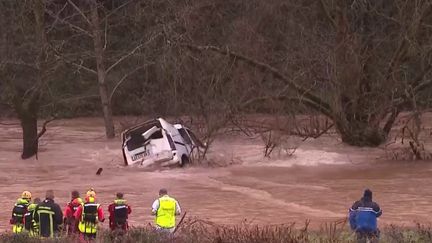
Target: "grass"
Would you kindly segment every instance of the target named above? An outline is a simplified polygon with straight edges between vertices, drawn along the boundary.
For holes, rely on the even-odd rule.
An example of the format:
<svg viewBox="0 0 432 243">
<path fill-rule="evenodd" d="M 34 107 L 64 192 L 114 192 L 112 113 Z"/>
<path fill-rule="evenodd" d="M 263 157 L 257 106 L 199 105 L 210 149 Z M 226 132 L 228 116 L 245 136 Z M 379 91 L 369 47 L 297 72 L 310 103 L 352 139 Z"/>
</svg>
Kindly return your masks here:
<svg viewBox="0 0 432 243">
<path fill-rule="evenodd" d="M 152 228 L 148 227 L 138 228 L 133 228 L 125 236 L 118 236 L 108 231 L 100 231 L 98 236 L 95 242 L 105 242 L 109 243 L 113 242 L 124 243 L 140 242 L 147 243 L 236 243 L 260 243 L 264 242 L 277 243 L 323 243 L 356 242 L 355 234 L 349 230 L 345 223 L 341 222 L 326 224 L 322 226 L 320 230 L 308 230 L 309 221 L 301 228 L 297 228 L 294 224 L 286 225 L 263 226 L 251 225 L 228 226 L 216 225 L 210 222 L 195 219 L 186 221 L 173 236 L 169 236 L 155 232 Z M 392 226 L 382 229 L 381 234 L 380 242 L 389 243 L 397 243 L 432 242 L 432 230 L 429 226 L 417 225 L 417 227 L 411 228 L 407 228 Z M 72 238 L 65 236 L 59 236 L 58 238 L 45 240 L 30 237 L 24 234 L 20 235 L 15 235 L 8 233 L 0 235 L 0 242 L 12 242 L 16 243 L 27 242 L 33 243 L 44 242 L 59 242 L 64 243 L 77 242 L 77 238 Z"/>
</svg>

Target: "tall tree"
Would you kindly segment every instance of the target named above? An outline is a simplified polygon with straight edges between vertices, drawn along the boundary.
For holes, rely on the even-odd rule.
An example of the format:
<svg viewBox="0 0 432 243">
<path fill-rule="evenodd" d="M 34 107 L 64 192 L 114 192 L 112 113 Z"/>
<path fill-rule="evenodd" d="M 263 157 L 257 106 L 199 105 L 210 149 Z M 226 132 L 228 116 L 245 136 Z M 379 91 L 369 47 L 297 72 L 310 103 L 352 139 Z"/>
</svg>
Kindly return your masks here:
<svg viewBox="0 0 432 243">
<path fill-rule="evenodd" d="M 79 70 L 84 70 L 97 79 L 107 138 L 113 138 L 115 134 L 113 119 L 112 104 L 112 97 L 119 86 L 132 75 L 144 68 L 150 63 L 138 53 L 161 34 L 159 33 L 129 33 L 133 28 L 128 24 L 140 26 L 127 18 L 124 18 L 123 11 L 133 1 L 118 1 L 114 6 L 110 5 L 110 1 L 99 1 L 95 0 L 83 1 L 79 1 L 65 0 L 65 7 L 71 12 L 68 17 L 68 20 L 59 20 L 56 24 L 68 27 L 71 33 L 79 33 L 85 37 L 76 40 L 71 46 L 70 52 L 57 53 L 59 57 Z M 58 18 L 51 11 L 50 16 Z M 88 45 L 86 41 L 91 41 L 92 46 Z M 120 27 L 125 27 L 119 31 Z M 110 82 L 107 80 L 114 80 Z"/>
<path fill-rule="evenodd" d="M 270 48 L 260 46 L 263 52 L 256 55 L 257 50 L 235 42 L 236 48 L 222 48 L 212 45 L 184 44 L 188 49 L 200 52 L 214 52 L 229 56 L 237 63 L 241 62 L 272 75 L 271 80 L 253 81 L 258 82 L 267 82 L 256 85 L 262 94 L 263 86 L 269 87 L 266 93 L 258 97 L 246 97 L 246 103 L 278 100 L 284 100 L 288 103 L 297 102 L 323 114 L 333 121 L 343 141 L 351 145 L 366 146 L 376 146 L 385 141 L 398 114 L 404 109 L 412 109 L 412 97 L 416 97 L 432 84 L 431 41 L 432 1 L 407 1 L 403 0 L 391 1 L 352 1 L 338 0 L 300 1 L 278 1 L 270 3 L 261 2 L 261 7 L 253 8 L 257 21 L 266 22 L 265 27 L 253 21 L 248 28 L 255 28 L 254 41 L 263 39 L 270 43 Z M 232 33 L 239 32 L 247 27 L 233 25 Z"/>
<path fill-rule="evenodd" d="M 32 1 L 1 1 L 0 6 L 1 20 L 3 37 L 0 44 L 2 49 L 0 65 L 0 72 L 2 85 L 2 96 L 15 110 L 21 123 L 23 134 L 23 147 L 22 158 L 26 159 L 36 154 L 38 150 L 38 139 L 39 137 L 37 123 L 41 102 L 51 76 L 58 66 L 58 62 L 53 56 L 49 47 L 47 33 L 47 23 L 45 17 L 45 12 L 46 4 L 45 0 L 36 0 Z"/>
</svg>

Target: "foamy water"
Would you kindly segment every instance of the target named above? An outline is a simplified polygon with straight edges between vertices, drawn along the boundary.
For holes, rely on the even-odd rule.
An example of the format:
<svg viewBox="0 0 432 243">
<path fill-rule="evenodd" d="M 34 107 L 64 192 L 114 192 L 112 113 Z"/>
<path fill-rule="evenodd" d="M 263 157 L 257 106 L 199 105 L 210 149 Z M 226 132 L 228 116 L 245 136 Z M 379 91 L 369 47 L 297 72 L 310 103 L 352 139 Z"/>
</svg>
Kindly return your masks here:
<svg viewBox="0 0 432 243">
<path fill-rule="evenodd" d="M 237 137 L 219 138 L 213 145 L 208 157 L 222 162 L 233 161 L 232 166 L 217 168 L 162 169 L 150 171 L 144 168 L 122 167 L 121 145 L 119 139 L 105 140 L 102 119 L 74 119 L 70 120 L 55 121 L 49 125 L 47 133 L 43 137 L 39 160 L 33 158 L 25 161 L 19 160 L 21 145 L 19 126 L 0 127 L 0 203 L 8 209 L 0 211 L 0 230 L 10 229 L 8 223 L 13 204 L 23 190 L 30 190 L 36 197 L 43 197 L 45 190 L 54 188 L 56 195 L 56 200 L 63 207 L 68 203 L 70 190 L 79 190 L 82 194 L 90 187 L 94 187 L 98 193 L 99 202 L 106 208 L 118 191 L 124 192 L 133 209 L 131 224 L 136 226 L 151 223 L 150 207 L 160 187 L 165 187 L 177 198 L 189 216 L 204 218 L 218 223 L 237 224 L 246 218 L 260 224 L 269 224 L 297 222 L 301 223 L 308 219 L 312 219 L 312 227 L 318 227 L 321 223 L 344 218 L 353 201 L 359 199 L 364 188 L 369 187 L 374 191 L 374 196 L 384 210 L 380 224 L 396 223 L 408 225 L 414 222 L 429 222 L 432 214 L 432 163 L 386 162 L 379 158 L 385 153 L 379 149 L 355 148 L 343 145 L 335 138 L 322 138 L 301 143 L 292 156 L 281 153 L 271 154 L 269 159 L 263 156 L 264 147 L 262 141 Z M 100 167 L 104 168 L 101 176 L 96 176 L 95 172 Z"/>
</svg>

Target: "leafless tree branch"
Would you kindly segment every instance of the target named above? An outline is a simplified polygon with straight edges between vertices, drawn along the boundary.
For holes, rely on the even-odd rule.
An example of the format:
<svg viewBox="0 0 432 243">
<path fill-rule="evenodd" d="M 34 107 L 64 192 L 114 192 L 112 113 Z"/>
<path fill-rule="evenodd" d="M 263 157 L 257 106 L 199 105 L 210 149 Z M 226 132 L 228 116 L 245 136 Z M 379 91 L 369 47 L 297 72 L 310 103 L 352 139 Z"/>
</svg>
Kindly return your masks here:
<svg viewBox="0 0 432 243">
<path fill-rule="evenodd" d="M 312 93 L 308 90 L 295 83 L 275 68 L 269 65 L 237 53 L 233 52 L 228 49 L 223 49 L 213 46 L 199 46 L 188 44 L 184 44 L 182 45 L 192 50 L 201 52 L 208 50 L 216 52 L 222 54 L 227 55 L 236 60 L 244 61 L 246 63 L 258 68 L 268 71 L 281 80 L 285 82 L 292 88 L 297 91 L 305 97 L 304 101 L 310 106 L 326 113 L 326 115 L 331 116 L 332 112 L 331 111 L 330 105 L 325 102 L 320 98 Z"/>
<path fill-rule="evenodd" d="M 152 37 L 147 41 L 138 45 L 126 54 L 121 57 L 114 63 L 109 67 L 107 68 L 106 72 L 107 74 L 114 68 L 129 57 L 133 55 L 138 50 L 142 47 L 149 44 L 150 43 L 155 39 L 163 33 L 158 33 Z"/>
<path fill-rule="evenodd" d="M 45 9 L 45 12 L 52 17 L 55 18 L 55 21 L 58 21 L 62 23 L 63 24 L 68 25 L 71 29 L 76 30 L 90 37 L 92 37 L 92 34 L 89 32 L 78 26 L 73 24 L 70 22 L 63 19 L 59 18 L 60 17 L 47 9 Z"/>
<path fill-rule="evenodd" d="M 109 101 L 111 102 L 114 95 L 119 86 L 131 75 L 139 70 L 144 68 L 148 66 L 149 65 L 154 64 L 152 63 L 144 66 L 140 66 L 132 70 L 123 76 L 117 83 L 114 87 L 110 94 Z"/>
<path fill-rule="evenodd" d="M 76 11 L 80 14 L 90 27 L 91 23 L 90 21 L 87 17 L 82 11 L 79 7 L 74 4 L 73 1 L 69 0 L 67 0 L 69 4 L 71 4 Z"/>
</svg>

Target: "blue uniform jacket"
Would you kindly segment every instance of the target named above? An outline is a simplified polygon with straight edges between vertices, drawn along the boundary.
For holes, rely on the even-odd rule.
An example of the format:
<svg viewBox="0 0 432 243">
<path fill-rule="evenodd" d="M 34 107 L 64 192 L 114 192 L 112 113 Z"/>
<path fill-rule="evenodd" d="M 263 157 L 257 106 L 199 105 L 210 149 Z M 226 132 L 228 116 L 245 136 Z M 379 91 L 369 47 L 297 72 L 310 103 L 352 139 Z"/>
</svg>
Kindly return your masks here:
<svg viewBox="0 0 432 243">
<path fill-rule="evenodd" d="M 377 230 L 377 218 L 381 216 L 382 212 L 378 204 L 372 201 L 371 199 L 363 197 L 361 200 L 355 202 L 349 211 L 349 220 L 351 228 L 352 229 L 358 232 L 373 232 Z"/>
</svg>

